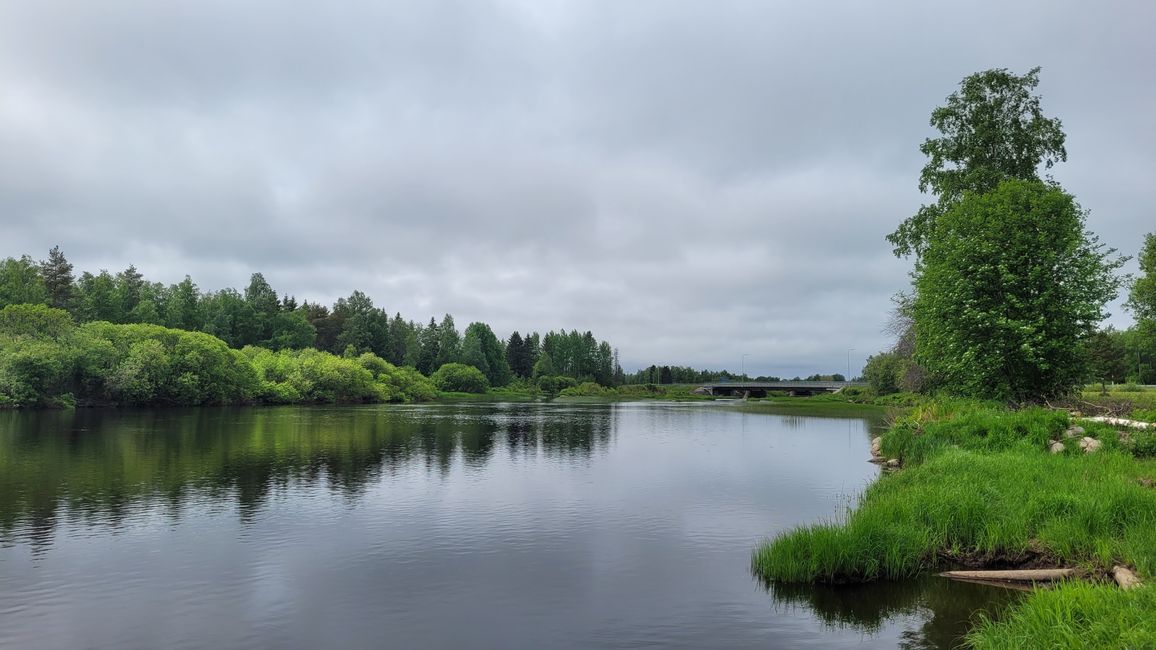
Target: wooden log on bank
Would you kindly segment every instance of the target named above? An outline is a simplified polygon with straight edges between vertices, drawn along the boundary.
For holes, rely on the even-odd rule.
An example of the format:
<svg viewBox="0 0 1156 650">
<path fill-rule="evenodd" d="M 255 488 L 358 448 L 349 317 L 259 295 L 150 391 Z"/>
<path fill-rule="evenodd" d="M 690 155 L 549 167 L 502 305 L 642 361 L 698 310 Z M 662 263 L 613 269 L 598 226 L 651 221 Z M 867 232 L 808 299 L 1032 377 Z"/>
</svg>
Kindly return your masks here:
<svg viewBox="0 0 1156 650">
<path fill-rule="evenodd" d="M 1013 582 L 1050 582 L 1068 579 L 1077 576 L 1076 570 L 1071 568 L 1053 569 L 998 570 L 979 570 L 949 571 L 938 574 L 941 576 L 954 579 Z"/>
<path fill-rule="evenodd" d="M 1141 586 L 1142 583 L 1136 575 L 1129 569 L 1118 565 L 1113 567 L 1112 572 L 1113 577 L 1117 583 L 1122 589 L 1126 590 Z"/>
</svg>

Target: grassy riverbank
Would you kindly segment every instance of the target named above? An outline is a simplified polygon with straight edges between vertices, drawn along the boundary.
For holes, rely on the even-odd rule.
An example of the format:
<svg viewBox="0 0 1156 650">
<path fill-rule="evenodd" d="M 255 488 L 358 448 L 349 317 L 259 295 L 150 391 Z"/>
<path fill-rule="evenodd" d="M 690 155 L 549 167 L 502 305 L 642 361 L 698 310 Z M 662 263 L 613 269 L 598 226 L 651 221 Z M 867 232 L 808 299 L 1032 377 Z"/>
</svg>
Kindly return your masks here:
<svg viewBox="0 0 1156 650">
<path fill-rule="evenodd" d="M 1067 413 L 1038 409 L 1011 412 L 994 405 L 945 400 L 915 407 L 883 436 L 883 455 L 901 460 L 904 469 L 882 477 L 864 493 L 856 508 L 837 520 L 802 527 L 766 543 L 754 552 L 753 565 L 759 575 L 771 581 L 836 583 L 911 577 L 923 572 L 959 565 L 992 568 L 1065 565 L 1079 567 L 1088 578 L 1101 581 L 1113 564 L 1127 564 L 1149 582 L 1156 576 L 1156 491 L 1144 480 L 1156 477 L 1152 433 L 1133 432 L 1122 441 L 1114 427 L 1086 424 L 1087 434 L 1100 440 L 1104 449 L 1088 456 L 1079 450 L 1077 438 L 1066 439 L 1064 454 L 1051 455 L 1047 450 L 1047 441 L 1061 437 L 1069 424 Z M 1103 627 L 1101 610 L 1087 603 L 1121 599 L 1139 608 L 1145 596 L 1119 593 L 1113 584 L 1033 596 L 1001 623 L 979 626 L 972 641 L 980 647 L 1018 647 L 1001 643 L 1046 619 L 1075 631 Z M 1139 629 L 1149 643 L 1156 643 L 1156 623 L 1143 622 Z M 1120 637 L 1095 647 L 1119 647 Z"/>
</svg>

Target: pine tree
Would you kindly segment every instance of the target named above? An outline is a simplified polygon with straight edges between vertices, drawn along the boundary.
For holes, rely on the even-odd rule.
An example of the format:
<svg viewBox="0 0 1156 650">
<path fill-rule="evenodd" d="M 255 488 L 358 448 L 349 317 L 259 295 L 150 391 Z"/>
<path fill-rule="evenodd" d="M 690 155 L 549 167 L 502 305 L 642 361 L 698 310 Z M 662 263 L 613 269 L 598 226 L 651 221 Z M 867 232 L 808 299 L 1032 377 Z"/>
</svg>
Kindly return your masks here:
<svg viewBox="0 0 1156 650">
<path fill-rule="evenodd" d="M 63 309 L 70 306 L 74 280 L 72 264 L 68 262 L 58 246 L 54 246 L 49 252 L 49 259 L 40 263 L 40 274 L 48 294 L 50 306 Z"/>
</svg>

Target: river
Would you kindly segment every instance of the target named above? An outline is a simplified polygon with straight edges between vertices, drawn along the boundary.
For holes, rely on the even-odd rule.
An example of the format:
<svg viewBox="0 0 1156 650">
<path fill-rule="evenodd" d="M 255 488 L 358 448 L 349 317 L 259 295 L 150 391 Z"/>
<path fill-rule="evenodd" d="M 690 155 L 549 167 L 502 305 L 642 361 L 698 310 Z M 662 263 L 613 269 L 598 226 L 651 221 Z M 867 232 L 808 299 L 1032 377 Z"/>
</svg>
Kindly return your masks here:
<svg viewBox="0 0 1156 650">
<path fill-rule="evenodd" d="M 27 648 L 937 648 L 955 645 L 973 609 L 1003 603 L 991 589 L 933 579 L 852 587 L 766 587 L 749 573 L 750 553 L 760 540 L 800 524 L 839 517 L 880 471 L 866 461 L 875 421 L 754 413 L 726 404 L 625 403 L 621 404 L 496 404 L 0 412 L 0 647 Z"/>
</svg>

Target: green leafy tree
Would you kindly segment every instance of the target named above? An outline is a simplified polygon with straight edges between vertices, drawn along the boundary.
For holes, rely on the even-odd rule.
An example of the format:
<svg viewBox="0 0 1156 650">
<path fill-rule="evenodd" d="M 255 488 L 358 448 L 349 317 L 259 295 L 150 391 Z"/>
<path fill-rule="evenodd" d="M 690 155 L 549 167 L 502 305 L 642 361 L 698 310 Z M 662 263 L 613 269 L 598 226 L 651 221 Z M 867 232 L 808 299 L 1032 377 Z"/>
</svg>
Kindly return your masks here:
<svg viewBox="0 0 1156 650">
<path fill-rule="evenodd" d="M 123 311 L 123 302 L 117 293 L 115 278 L 103 269 L 97 276 L 87 272 L 82 273 L 71 296 L 71 305 L 78 320 L 82 322 L 95 321 L 103 321 L 122 323 L 126 321 L 126 315 Z"/>
<path fill-rule="evenodd" d="M 239 348 L 257 343 L 259 334 L 258 316 L 249 302 L 234 289 L 228 288 L 205 296 L 201 302 L 202 317 L 204 321 L 203 330 L 225 341 L 230 347 Z"/>
<path fill-rule="evenodd" d="M 67 312 L 61 309 L 52 308 L 42 304 L 14 304 L 0 309 L 0 337 L 17 337 L 59 339 L 71 333 L 75 328 L 72 316 Z"/>
<path fill-rule="evenodd" d="M 351 348 L 358 354 L 369 351 L 379 356 L 387 355 L 389 330 L 389 317 L 384 311 L 374 306 L 371 298 L 361 291 L 354 291 L 348 299 L 339 299 L 332 312 L 342 318 L 342 328 L 336 342 L 338 348 L 345 350 Z"/>
<path fill-rule="evenodd" d="M 49 296 L 40 273 L 40 267 L 27 255 L 20 258 L 6 258 L 0 262 L 0 308 L 14 304 L 44 304 L 48 302 Z"/>
<path fill-rule="evenodd" d="M 254 315 L 255 321 L 255 338 L 251 341 L 246 341 L 246 344 L 269 340 L 275 336 L 273 329 L 275 320 L 280 311 L 281 305 L 278 295 L 260 272 L 251 274 L 250 282 L 244 292 L 244 299 Z"/>
<path fill-rule="evenodd" d="M 69 308 L 71 299 L 74 279 L 73 272 L 73 265 L 68 262 L 58 246 L 54 246 L 49 252 L 49 256 L 47 260 L 41 262 L 40 267 L 41 276 L 48 295 L 50 306 L 58 308 Z"/>
<path fill-rule="evenodd" d="M 1101 384 L 1102 393 L 1107 394 L 1107 383 L 1124 382 L 1127 370 L 1124 344 L 1117 332 L 1110 329 L 1096 332 L 1085 344 L 1090 377 Z"/>
<path fill-rule="evenodd" d="M 543 351 L 539 355 L 537 360 L 534 365 L 532 372 L 532 377 L 536 380 L 543 377 L 547 377 L 556 376 L 557 374 L 552 358 L 547 352 Z"/>
<path fill-rule="evenodd" d="M 1071 195 L 1040 181 L 1007 180 L 989 194 L 970 193 L 938 217 L 916 273 L 916 295 L 913 307 L 917 360 L 955 392 L 981 397 L 1026 401 L 1066 394 L 1087 376 L 1079 344 L 1094 333 L 1096 324 L 1105 317 L 1104 305 L 1116 296 L 1121 281 L 1115 273 L 1125 260 L 1115 257 L 1085 227 L 1084 214 Z"/>
<path fill-rule="evenodd" d="M 928 158 L 920 176 L 920 190 L 936 196 L 937 202 L 924 206 L 888 237 L 897 256 L 922 255 L 928 244 L 937 220 L 969 192 L 984 193 L 993 191 L 1002 182 L 1009 179 L 1039 180 L 1038 172 L 1041 165 L 1048 169 L 1057 162 L 1066 160 L 1065 137 L 1058 119 L 1045 117 L 1040 106 L 1040 97 L 1031 93 L 1039 83 L 1037 66 L 1021 77 L 1003 69 L 993 69 L 967 76 L 961 83 L 959 90 L 948 97 L 946 105 L 933 110 L 930 122 L 943 136 L 925 140 L 920 149 Z"/>
<path fill-rule="evenodd" d="M 1135 280 L 1130 290 L 1127 306 L 1132 310 L 1137 320 L 1156 320 L 1156 233 L 1150 233 L 1145 236 L 1144 244 L 1138 257 L 1140 269 L 1142 275 Z"/>
<path fill-rule="evenodd" d="M 165 300 L 164 311 L 166 325 L 171 328 L 187 330 L 198 330 L 203 322 L 200 312 L 200 292 L 197 285 L 186 275 L 183 281 L 170 287 Z"/>
<path fill-rule="evenodd" d="M 900 382 L 904 372 L 904 358 L 896 352 L 884 352 L 872 356 L 868 358 L 863 370 L 864 377 L 877 395 L 886 395 L 900 391 Z"/>
<path fill-rule="evenodd" d="M 442 366 L 432 374 L 431 380 L 439 390 L 449 392 L 485 393 L 489 386 L 489 382 L 481 370 L 473 366 L 460 363 L 450 363 Z"/>
<path fill-rule="evenodd" d="M 505 386 L 510 382 L 512 375 L 505 353 L 505 346 L 500 342 L 487 324 L 479 322 L 474 322 L 467 327 L 463 339 L 462 354 L 463 362 L 479 368 L 486 376 L 491 386 L 498 387 Z M 478 356 L 479 351 L 482 359 Z"/>
</svg>

